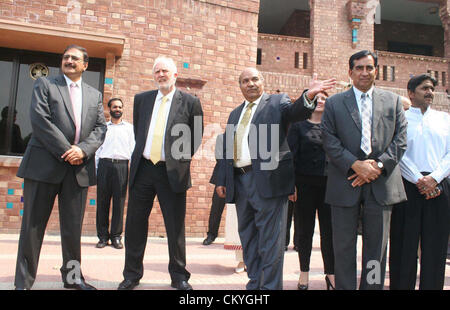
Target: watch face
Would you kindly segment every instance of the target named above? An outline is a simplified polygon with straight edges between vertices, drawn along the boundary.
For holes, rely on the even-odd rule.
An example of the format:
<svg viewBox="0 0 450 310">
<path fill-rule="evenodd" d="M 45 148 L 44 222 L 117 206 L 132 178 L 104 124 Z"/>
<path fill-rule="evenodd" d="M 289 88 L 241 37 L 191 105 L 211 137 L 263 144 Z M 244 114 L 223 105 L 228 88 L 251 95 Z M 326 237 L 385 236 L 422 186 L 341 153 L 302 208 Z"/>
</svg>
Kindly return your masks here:
<svg viewBox="0 0 450 310">
<path fill-rule="evenodd" d="M 384 166 L 382 162 L 378 162 L 377 164 L 380 169 L 383 169 Z"/>
</svg>

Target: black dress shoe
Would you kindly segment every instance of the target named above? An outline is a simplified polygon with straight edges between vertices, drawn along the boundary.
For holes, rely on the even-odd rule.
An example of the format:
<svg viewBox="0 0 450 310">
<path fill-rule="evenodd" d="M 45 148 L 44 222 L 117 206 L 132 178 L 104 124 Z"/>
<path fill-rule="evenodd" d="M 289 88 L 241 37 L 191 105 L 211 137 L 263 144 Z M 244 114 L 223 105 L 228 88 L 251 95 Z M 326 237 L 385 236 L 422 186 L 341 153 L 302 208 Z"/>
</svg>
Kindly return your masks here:
<svg viewBox="0 0 450 310">
<path fill-rule="evenodd" d="M 99 240 L 99 241 L 96 245 L 97 248 L 103 248 L 107 246 L 108 245 L 108 241 L 106 240 Z"/>
<path fill-rule="evenodd" d="M 208 234 L 206 239 L 203 241 L 203 245 L 209 245 L 214 242 L 214 241 L 216 237 L 212 236 L 213 235 Z"/>
<path fill-rule="evenodd" d="M 133 290 L 138 284 L 139 286 L 139 280 L 135 281 L 129 280 L 130 279 L 126 279 L 120 283 L 118 287 L 118 290 Z"/>
<path fill-rule="evenodd" d="M 123 248 L 123 244 L 121 242 L 120 238 L 113 238 L 112 241 L 112 246 L 117 249 L 121 249 Z"/>
<path fill-rule="evenodd" d="M 175 288 L 179 290 L 193 290 L 192 286 L 185 280 L 181 280 L 183 281 L 172 281 L 171 286 L 171 287 Z"/>
<path fill-rule="evenodd" d="M 64 283 L 64 288 L 68 289 L 85 290 L 95 290 L 97 289 L 93 286 L 87 283 L 83 280 L 81 280 L 81 282 L 77 284 L 77 283 L 72 284 Z"/>
</svg>

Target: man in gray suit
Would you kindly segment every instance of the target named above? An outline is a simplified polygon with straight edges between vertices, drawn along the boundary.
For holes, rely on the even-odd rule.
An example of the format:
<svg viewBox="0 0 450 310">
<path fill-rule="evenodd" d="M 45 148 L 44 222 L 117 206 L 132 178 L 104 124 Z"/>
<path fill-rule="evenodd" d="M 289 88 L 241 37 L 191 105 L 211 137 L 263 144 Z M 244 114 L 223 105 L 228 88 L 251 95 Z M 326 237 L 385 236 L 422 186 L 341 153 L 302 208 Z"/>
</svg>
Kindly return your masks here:
<svg viewBox="0 0 450 310">
<path fill-rule="evenodd" d="M 246 288 L 250 290 L 261 289 L 282 289 L 282 276 L 286 230 L 288 195 L 294 193 L 294 174 L 293 157 L 287 142 L 287 130 L 290 123 L 307 119 L 316 108 L 315 95 L 321 91 L 329 89 L 335 85 L 335 79 L 320 81 L 314 78 L 309 89 L 302 94 L 299 99 L 292 104 L 287 94 L 275 94 L 271 95 L 264 93 L 263 76 L 254 68 L 246 68 L 239 77 L 239 85 L 245 101 L 230 113 L 224 137 L 224 159 L 220 161 L 219 175 L 216 189 L 220 197 L 226 198 L 226 202 L 236 204 L 238 223 L 238 229 L 243 249 L 244 262 L 247 267 L 249 281 Z"/>
<path fill-rule="evenodd" d="M 32 136 L 22 160 L 17 176 L 24 178 L 24 209 L 18 251 L 15 279 L 15 289 L 31 289 L 36 276 L 40 251 L 47 223 L 57 194 L 58 198 L 63 264 L 60 270 L 65 288 L 87 290 L 96 289 L 85 282 L 80 268 L 81 258 L 81 232 L 88 187 L 96 184 L 95 167 L 95 152 L 103 142 L 107 130 L 103 111 L 102 96 L 100 92 L 83 82 L 81 78 L 88 65 L 88 54 L 84 48 L 71 44 L 64 52 L 61 67 L 62 75 L 38 79 L 34 85 L 30 110 L 30 117 L 32 128 Z"/>
<path fill-rule="evenodd" d="M 356 289 L 356 253 L 358 216 L 361 211 L 363 246 L 362 269 L 360 289 L 383 289 L 386 261 L 386 253 L 392 205 L 406 199 L 398 164 L 406 149 L 406 123 L 401 101 L 397 95 L 374 87 L 374 82 L 377 71 L 377 56 L 368 51 L 361 51 L 351 56 L 349 62 L 349 74 L 353 81 L 353 87 L 348 91 L 334 95 L 327 100 L 321 125 L 324 147 L 329 159 L 326 200 L 332 207 L 333 240 L 335 256 L 336 289 Z"/>
</svg>

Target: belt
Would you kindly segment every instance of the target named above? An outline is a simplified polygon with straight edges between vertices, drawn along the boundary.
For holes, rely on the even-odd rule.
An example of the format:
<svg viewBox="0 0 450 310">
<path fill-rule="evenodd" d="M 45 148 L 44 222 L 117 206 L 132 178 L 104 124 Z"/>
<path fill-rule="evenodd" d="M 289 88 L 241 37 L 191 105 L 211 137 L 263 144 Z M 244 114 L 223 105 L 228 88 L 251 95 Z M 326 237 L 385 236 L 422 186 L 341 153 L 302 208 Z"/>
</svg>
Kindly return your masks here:
<svg viewBox="0 0 450 310">
<path fill-rule="evenodd" d="M 104 158 L 100 158 L 100 160 L 101 160 L 113 163 L 128 163 L 129 160 L 125 159 L 118 159 Z"/>
<path fill-rule="evenodd" d="M 240 168 L 234 167 L 234 173 L 237 175 L 242 175 L 247 173 L 251 171 L 252 171 L 252 165 L 247 165 L 249 166 L 239 167 Z"/>
<path fill-rule="evenodd" d="M 147 162 L 156 167 L 158 167 L 165 166 L 166 164 L 166 162 L 164 161 L 159 161 L 155 164 L 149 159 L 148 159 L 144 157 L 142 157 L 143 160 Z"/>
</svg>

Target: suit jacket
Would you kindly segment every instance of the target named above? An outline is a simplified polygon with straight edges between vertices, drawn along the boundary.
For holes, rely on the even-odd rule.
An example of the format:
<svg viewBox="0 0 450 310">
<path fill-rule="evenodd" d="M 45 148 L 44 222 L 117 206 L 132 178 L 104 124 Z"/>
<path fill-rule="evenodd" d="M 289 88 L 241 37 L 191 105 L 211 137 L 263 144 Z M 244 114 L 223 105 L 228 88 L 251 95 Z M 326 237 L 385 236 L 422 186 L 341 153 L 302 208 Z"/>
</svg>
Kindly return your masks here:
<svg viewBox="0 0 450 310">
<path fill-rule="evenodd" d="M 169 181 L 172 190 L 179 193 L 183 192 L 191 187 L 190 166 L 192 157 L 200 145 L 203 132 L 203 112 L 200 102 L 198 98 L 184 92 L 176 90 L 173 97 L 167 121 L 165 133 L 164 147 L 166 167 Z M 129 187 L 133 186 L 138 167 L 145 147 L 154 105 L 158 90 L 153 90 L 135 95 L 134 101 L 133 122 L 136 144 L 131 160 Z M 176 125 L 187 125 L 190 129 L 190 133 L 186 135 L 175 136 L 171 134 L 172 130 Z M 180 150 L 182 155 L 178 158 L 172 154 L 172 146 L 177 143 L 177 151 Z M 179 149 L 178 144 L 182 144 Z M 180 139 L 184 142 L 180 143 Z"/>
<path fill-rule="evenodd" d="M 250 150 L 259 150 L 252 157 L 252 166 L 258 191 L 262 197 L 267 198 L 286 196 L 293 193 L 295 187 L 293 156 L 288 146 L 287 137 L 289 123 L 308 119 L 316 106 L 310 109 L 305 106 L 303 94 L 293 105 L 286 94 L 268 94 L 264 93 L 251 120 L 251 124 L 256 125 L 249 128 L 249 144 Z M 234 204 L 234 164 L 233 155 L 235 130 L 245 103 L 245 102 L 231 112 L 224 136 L 223 150 L 225 157 L 220 163 L 220 168 L 217 186 L 226 186 L 226 201 Z M 271 132 L 279 134 L 273 136 Z"/>
<path fill-rule="evenodd" d="M 367 158 L 360 148 L 361 136 L 361 119 L 353 89 L 337 94 L 327 99 L 324 113 L 322 119 L 321 128 L 323 136 L 323 145 L 329 159 L 328 172 L 328 179 L 326 197 L 326 202 L 332 205 L 345 206 L 352 206 L 356 204 L 361 192 L 361 187 L 353 188 L 347 178 L 354 173 L 350 166 L 357 160 L 363 160 Z M 399 97 L 394 93 L 375 88 L 373 94 L 372 127 L 371 139 L 372 151 L 368 158 L 383 162 L 384 171 L 376 180 L 370 183 L 377 202 L 381 205 L 391 205 L 407 199 L 405 193 L 398 164 L 406 149 L 406 135 L 407 123 Z"/>
<path fill-rule="evenodd" d="M 95 165 L 95 153 L 104 140 L 107 129 L 104 116 L 102 98 L 101 93 L 82 81 L 82 110 L 80 139 L 77 145 L 83 150 L 86 156 L 81 165 L 73 166 L 60 157 L 74 144 L 75 134 L 75 126 L 74 115 L 68 87 L 63 75 L 47 77 L 37 79 L 33 88 L 30 110 L 30 119 L 32 127 L 32 136 L 29 142 L 16 176 L 54 184 L 60 183 L 66 174 L 68 169 L 74 169 L 78 184 L 83 187 L 91 186 L 96 184 Z"/>
</svg>

